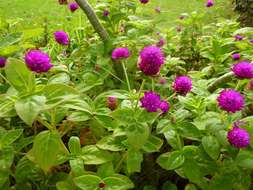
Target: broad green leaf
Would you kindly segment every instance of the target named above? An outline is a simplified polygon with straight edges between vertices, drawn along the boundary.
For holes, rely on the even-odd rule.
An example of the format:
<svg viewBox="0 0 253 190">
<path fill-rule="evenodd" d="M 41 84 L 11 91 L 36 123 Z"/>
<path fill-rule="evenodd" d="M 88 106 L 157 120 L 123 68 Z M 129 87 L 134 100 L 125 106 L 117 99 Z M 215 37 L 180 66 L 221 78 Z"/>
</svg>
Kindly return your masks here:
<svg viewBox="0 0 253 190">
<path fill-rule="evenodd" d="M 251 169 L 253 169 L 253 155 L 252 151 L 248 150 L 244 150 L 242 148 L 236 158 L 236 163 L 240 166 L 244 168 Z"/>
<path fill-rule="evenodd" d="M 99 183 L 103 181 L 102 180 L 100 177 L 93 175 L 85 175 L 81 176 L 74 178 L 74 181 L 75 183 L 80 189 L 85 190 L 97 190 L 99 186 Z"/>
<path fill-rule="evenodd" d="M 0 108 L 1 112 L 0 113 L 0 117 L 12 117 L 17 115 L 14 107 L 15 101 L 16 100 L 12 98 L 7 96 L 8 95 L 2 94 L 4 95 L 0 95 Z"/>
<path fill-rule="evenodd" d="M 134 113 L 132 109 L 128 108 L 123 108 L 125 109 L 118 109 L 113 112 L 112 111 L 112 116 L 120 122 L 120 123 L 129 125 L 130 124 L 134 122 L 135 120 L 133 116 L 134 116 Z"/>
<path fill-rule="evenodd" d="M 97 174 L 101 177 L 103 178 L 108 177 L 114 174 L 115 173 L 114 171 L 114 167 L 112 162 L 108 162 L 104 164 L 103 164 L 98 167 Z"/>
<path fill-rule="evenodd" d="M 74 136 L 72 136 L 69 140 L 68 145 L 69 149 L 72 154 L 80 154 L 81 152 L 81 148 L 80 139 L 78 137 Z"/>
<path fill-rule="evenodd" d="M 173 152 L 168 152 L 163 154 L 158 157 L 157 162 L 161 167 L 167 170 L 173 170 L 183 165 L 185 159 L 181 151 L 175 151 Z"/>
<path fill-rule="evenodd" d="M 126 190 L 134 188 L 134 186 L 132 182 L 125 176 L 117 174 L 114 175 L 109 177 L 104 178 L 103 181 L 104 182 L 106 186 L 105 185 L 105 190 Z"/>
<path fill-rule="evenodd" d="M 20 137 L 23 131 L 23 129 L 15 129 L 13 130 L 7 131 L 7 132 L 0 140 L 0 144 L 4 146 L 5 146 L 8 145 L 6 146 L 10 145 Z"/>
<path fill-rule="evenodd" d="M 68 84 L 70 80 L 70 78 L 68 74 L 63 72 L 64 73 L 60 73 L 55 75 L 49 79 L 48 84 L 57 84 L 59 83 Z"/>
<path fill-rule="evenodd" d="M 137 150 L 142 148 L 147 141 L 150 134 L 149 127 L 147 125 L 139 124 L 140 123 L 129 126 L 127 132 L 127 143 L 132 147 Z"/>
<path fill-rule="evenodd" d="M 0 150 L 0 189 L 4 188 L 3 187 L 3 186 L 9 178 L 10 173 L 11 175 L 10 168 L 11 167 L 14 157 L 14 151 L 12 147 L 7 147 Z"/>
<path fill-rule="evenodd" d="M 198 189 L 194 186 L 196 185 L 190 184 L 188 184 L 185 188 L 185 190 L 196 190 Z"/>
<path fill-rule="evenodd" d="M 101 149 L 105 150 L 114 151 L 121 151 L 125 149 L 126 147 L 122 144 L 122 141 L 126 140 L 124 136 L 116 136 L 118 137 L 110 136 L 105 136 L 107 137 L 103 137 L 100 141 L 98 141 L 96 145 Z"/>
<path fill-rule="evenodd" d="M 198 131 L 198 128 L 191 123 L 185 122 L 181 122 L 176 125 L 176 129 L 178 133 L 179 134 L 183 137 L 194 140 L 199 140 L 200 136 L 201 138 L 201 133 L 199 129 Z"/>
<path fill-rule="evenodd" d="M 158 152 L 161 147 L 163 143 L 163 140 L 153 135 L 150 135 L 147 141 L 142 148 L 144 151 L 150 153 L 154 152 Z"/>
<path fill-rule="evenodd" d="M 23 34 L 22 32 L 18 32 L 16 33 L 11 33 L 8 35 L 3 38 L 5 39 L 1 39 L 0 46 L 1 47 L 8 46 L 16 44 L 21 40 Z"/>
<path fill-rule="evenodd" d="M 108 162 L 112 160 L 112 156 L 109 152 L 102 150 L 98 149 L 95 145 L 89 145 L 82 148 L 82 156 L 81 156 L 84 161 L 85 164 L 89 165 L 93 164 L 95 165 L 102 164 Z"/>
<path fill-rule="evenodd" d="M 202 138 L 202 144 L 204 148 L 204 149 L 208 154 L 209 156 L 215 160 L 217 160 L 219 156 L 220 152 L 220 146 L 218 141 L 217 138 L 216 138 L 212 136 L 206 136 Z"/>
<path fill-rule="evenodd" d="M 163 184 L 162 189 L 163 190 L 177 190 L 177 186 L 171 182 L 169 181 L 167 181 Z"/>
<path fill-rule="evenodd" d="M 31 126 L 33 122 L 39 114 L 42 109 L 43 111 L 44 105 L 45 107 L 46 98 L 43 96 L 33 95 L 35 96 L 29 96 L 25 98 L 20 99 L 15 102 L 15 108 L 20 118 L 27 124 Z"/>
<path fill-rule="evenodd" d="M 143 156 L 141 152 L 137 150 L 133 149 L 129 149 L 127 152 L 127 169 L 129 173 L 138 172 L 142 171 L 141 170 L 141 164 L 143 160 Z"/>
<path fill-rule="evenodd" d="M 8 80 L 15 89 L 20 92 L 32 92 L 35 88 L 35 78 L 34 74 L 30 71 L 28 69 L 25 64 L 25 63 L 20 60 L 12 58 L 9 58 L 5 67 L 5 70 L 6 76 Z"/>
<path fill-rule="evenodd" d="M 68 151 L 62 141 L 60 136 L 58 132 L 54 131 L 44 131 L 40 133 L 35 137 L 35 138 L 32 150 L 27 154 L 28 158 L 32 161 L 39 165 L 44 171 L 48 171 L 52 166 L 55 166 L 60 164 L 66 161 L 66 155 L 68 155 Z"/>
</svg>

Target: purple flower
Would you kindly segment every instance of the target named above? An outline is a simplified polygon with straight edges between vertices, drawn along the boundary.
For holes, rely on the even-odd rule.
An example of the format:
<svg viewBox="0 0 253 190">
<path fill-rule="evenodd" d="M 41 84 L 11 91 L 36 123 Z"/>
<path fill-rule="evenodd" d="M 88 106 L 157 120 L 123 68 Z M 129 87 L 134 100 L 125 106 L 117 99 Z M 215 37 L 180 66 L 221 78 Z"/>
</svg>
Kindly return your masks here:
<svg viewBox="0 0 253 190">
<path fill-rule="evenodd" d="M 249 63 L 251 62 L 245 61 L 241 61 L 243 62 L 239 62 L 233 66 L 232 70 L 237 77 L 241 79 L 249 79 L 253 78 L 253 64 Z"/>
<path fill-rule="evenodd" d="M 228 112 L 234 113 L 243 109 L 244 105 L 244 97 L 238 92 L 232 89 L 226 89 L 222 91 L 217 99 L 219 104 L 220 108 Z"/>
<path fill-rule="evenodd" d="M 240 59 L 241 55 L 238 53 L 233 54 L 231 55 L 232 59 L 236 60 Z"/>
<path fill-rule="evenodd" d="M 113 50 L 112 55 L 113 56 L 111 56 L 113 60 L 126 59 L 130 56 L 130 52 L 129 52 L 128 48 L 124 48 L 120 47 L 122 48 L 117 48 Z"/>
<path fill-rule="evenodd" d="M 32 71 L 39 73 L 47 72 L 53 65 L 51 63 L 50 57 L 45 53 L 39 50 L 30 50 L 25 56 L 25 61 L 28 68 Z"/>
<path fill-rule="evenodd" d="M 249 84 L 251 90 L 253 90 L 253 80 L 251 80 L 250 82 L 250 86 Z"/>
<path fill-rule="evenodd" d="M 66 0 L 58 0 L 59 4 L 61 5 L 68 4 L 68 1 Z"/>
<path fill-rule="evenodd" d="M 155 10 L 157 13 L 161 13 L 161 8 L 160 7 L 156 7 Z"/>
<path fill-rule="evenodd" d="M 235 38 L 235 41 L 240 41 L 244 39 L 244 37 L 240 35 L 237 35 L 233 38 Z"/>
<path fill-rule="evenodd" d="M 72 11 L 70 12 L 75 12 L 79 7 L 79 5 L 75 2 L 73 2 L 69 4 L 69 9 Z"/>
<path fill-rule="evenodd" d="M 140 52 L 139 63 L 139 65 L 138 63 L 140 69 L 144 74 L 149 76 L 156 75 L 160 70 L 161 65 L 163 65 L 165 60 L 164 55 L 160 48 L 159 48 L 155 46 L 147 46 Z"/>
<path fill-rule="evenodd" d="M 141 107 L 145 108 L 148 112 L 157 112 L 160 108 L 161 100 L 159 95 L 155 93 L 150 91 L 151 92 L 145 92 L 143 97 L 142 97 L 140 101 L 141 101 Z"/>
<path fill-rule="evenodd" d="M 118 104 L 117 98 L 112 96 L 111 96 L 107 98 L 107 103 L 108 109 L 109 107 L 112 111 L 116 109 Z"/>
<path fill-rule="evenodd" d="M 54 37 L 57 42 L 62 45 L 69 45 L 69 38 L 68 34 L 67 34 L 63 31 L 57 31 L 54 33 Z"/>
<path fill-rule="evenodd" d="M 206 4 L 206 7 L 210 7 L 214 6 L 214 1 L 212 0 L 208 0 Z"/>
<path fill-rule="evenodd" d="M 104 10 L 103 15 L 104 17 L 108 17 L 110 13 L 108 10 Z"/>
<path fill-rule="evenodd" d="M 253 44 L 253 40 L 252 38 L 249 42 Z"/>
<path fill-rule="evenodd" d="M 6 64 L 6 60 L 7 62 L 6 58 L 2 57 L 0 57 L 0 68 L 3 68 Z"/>
<path fill-rule="evenodd" d="M 237 127 L 234 127 L 228 132 L 227 137 L 228 140 L 231 144 L 232 145 L 237 148 L 244 148 L 249 146 L 251 138 L 250 135 L 245 129 Z"/>
<path fill-rule="evenodd" d="M 161 47 L 165 45 L 166 42 L 165 39 L 161 38 L 157 43 L 156 45 L 157 47 Z"/>
<path fill-rule="evenodd" d="M 170 108 L 170 107 L 169 103 L 165 100 L 164 100 L 160 102 L 160 109 L 162 112 L 162 114 L 164 114 L 168 112 Z"/>
<path fill-rule="evenodd" d="M 149 0 L 138 0 L 143 4 L 145 4 L 149 2 Z"/>
<path fill-rule="evenodd" d="M 179 94 L 184 96 L 189 92 L 191 91 L 192 87 L 192 83 L 191 79 L 187 76 L 180 76 L 176 77 L 176 78 L 173 84 L 173 86 L 174 90 Z"/>
</svg>

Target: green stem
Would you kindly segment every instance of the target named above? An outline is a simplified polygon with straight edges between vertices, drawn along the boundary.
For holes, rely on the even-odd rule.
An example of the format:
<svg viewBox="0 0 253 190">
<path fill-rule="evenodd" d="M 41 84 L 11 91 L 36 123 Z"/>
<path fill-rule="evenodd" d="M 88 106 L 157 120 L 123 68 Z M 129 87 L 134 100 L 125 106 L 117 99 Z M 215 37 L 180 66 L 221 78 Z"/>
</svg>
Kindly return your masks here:
<svg viewBox="0 0 253 190">
<path fill-rule="evenodd" d="M 37 121 L 39 121 L 42 125 L 46 127 L 50 130 L 53 130 L 56 129 L 47 122 L 45 121 L 40 117 L 37 117 Z"/>
<path fill-rule="evenodd" d="M 138 94 L 138 98 L 135 105 L 135 112 L 138 106 L 139 101 L 141 94 L 141 92 L 145 84 L 145 81 L 147 80 L 143 79 L 142 82 L 142 83 L 139 90 Z"/>
<path fill-rule="evenodd" d="M 154 78 L 152 76 L 151 80 L 152 86 L 152 91 L 154 92 L 155 91 L 155 87 Z"/>
<path fill-rule="evenodd" d="M 9 85 L 10 83 L 6 77 L 0 72 L 0 77 L 4 79 Z"/>
<path fill-rule="evenodd" d="M 123 68 L 126 80 L 129 92 L 130 91 L 131 91 L 130 83 L 129 80 L 126 68 L 124 62 L 122 61 L 121 63 Z"/>
</svg>

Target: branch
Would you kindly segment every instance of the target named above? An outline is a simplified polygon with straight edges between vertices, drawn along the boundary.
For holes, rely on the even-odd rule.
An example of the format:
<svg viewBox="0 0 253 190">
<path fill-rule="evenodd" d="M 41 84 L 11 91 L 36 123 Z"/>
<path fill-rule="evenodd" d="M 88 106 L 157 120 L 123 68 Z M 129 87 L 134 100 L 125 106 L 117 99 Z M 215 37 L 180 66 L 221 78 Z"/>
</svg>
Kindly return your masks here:
<svg viewBox="0 0 253 190">
<path fill-rule="evenodd" d="M 227 73 L 221 76 L 213 82 L 213 83 L 209 85 L 207 89 L 209 92 L 213 92 L 217 89 L 219 85 L 229 82 L 233 78 L 234 74 L 233 72 L 228 72 L 230 73 Z"/>
<path fill-rule="evenodd" d="M 105 42 L 109 40 L 109 35 L 105 29 L 99 21 L 99 20 L 96 14 L 87 0 L 75 0 L 79 5 L 80 7 L 85 13 L 93 27 L 98 34 L 102 40 L 103 41 Z"/>
</svg>

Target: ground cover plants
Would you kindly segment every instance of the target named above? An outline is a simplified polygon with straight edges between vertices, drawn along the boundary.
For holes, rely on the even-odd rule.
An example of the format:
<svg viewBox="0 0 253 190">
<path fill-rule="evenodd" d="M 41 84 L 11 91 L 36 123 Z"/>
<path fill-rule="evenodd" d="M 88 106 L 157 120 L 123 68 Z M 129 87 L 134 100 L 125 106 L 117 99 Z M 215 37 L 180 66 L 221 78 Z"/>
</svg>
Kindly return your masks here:
<svg viewBox="0 0 253 190">
<path fill-rule="evenodd" d="M 212 0 L 198 1 L 200 10 L 180 14 L 170 27 L 162 23 L 166 16 L 158 17 L 163 14 L 163 8 L 151 0 L 93 1 L 91 6 L 84 0 L 60 0 L 54 2 L 65 14 L 72 15 L 59 19 L 64 20 L 64 25 L 51 24 L 50 17 L 39 20 L 43 25 L 31 29 L 21 25 L 17 20 L 1 18 L 0 29 L 0 124 L 0 189 L 35 190 L 124 190 L 132 189 L 143 190 L 251 190 L 253 159 L 252 140 L 253 130 L 253 105 L 252 101 L 253 91 L 253 28 L 247 27 L 241 28 L 235 16 L 228 18 L 216 13 L 223 7 L 217 7 L 217 2 Z M 142 11 L 148 9 L 155 16 L 147 15 Z M 156 6 L 149 7 L 150 2 Z"/>
</svg>

